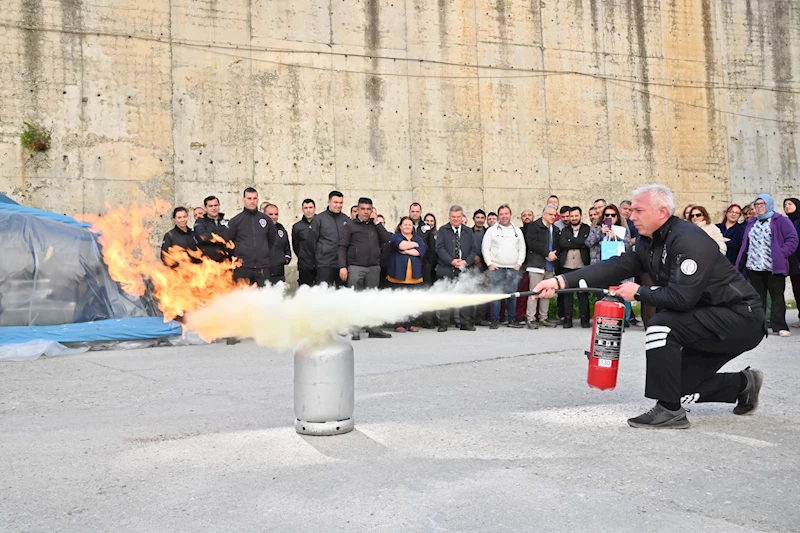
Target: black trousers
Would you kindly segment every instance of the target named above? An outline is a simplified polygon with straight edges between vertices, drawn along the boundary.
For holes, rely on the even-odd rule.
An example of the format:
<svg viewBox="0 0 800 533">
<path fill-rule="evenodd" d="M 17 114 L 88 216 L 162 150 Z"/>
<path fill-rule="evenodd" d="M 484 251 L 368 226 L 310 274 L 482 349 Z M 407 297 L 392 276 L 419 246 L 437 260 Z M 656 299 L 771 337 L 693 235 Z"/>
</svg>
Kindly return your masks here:
<svg viewBox="0 0 800 533">
<path fill-rule="evenodd" d="M 669 403 L 679 403 L 681 399 L 699 402 L 716 402 L 735 403 L 738 397 L 740 385 L 740 373 L 718 373 L 719 369 L 732 359 L 756 347 L 767 334 L 764 312 L 760 307 L 736 309 L 722 307 L 709 307 L 697 308 L 686 312 L 660 311 L 650 319 L 646 332 L 646 345 L 647 367 L 645 397 Z"/>
<path fill-rule="evenodd" d="M 583 292 L 578 293 L 579 311 L 580 319 L 583 321 L 588 321 L 590 316 L 589 307 L 589 298 L 588 293 Z M 564 300 L 564 309 L 566 318 L 572 319 L 573 317 L 574 294 L 571 293 L 558 296 L 563 296 Z M 563 274 L 576 271 L 580 269 L 561 268 Z"/>
<path fill-rule="evenodd" d="M 316 280 L 317 285 L 325 283 L 332 287 L 338 287 L 342 285 L 339 275 L 339 268 L 327 267 L 317 267 Z"/>
<path fill-rule="evenodd" d="M 312 286 L 316 284 L 317 269 L 298 269 L 298 285 L 305 285 Z"/>
<path fill-rule="evenodd" d="M 771 328 L 775 332 L 788 329 L 786 321 L 786 306 L 784 294 L 785 290 L 785 280 L 786 276 L 775 274 L 771 272 L 747 271 L 747 278 L 750 283 L 758 293 L 761 298 L 763 308 L 766 312 L 767 298 L 767 292 L 771 298 L 771 303 L 769 323 Z"/>
<path fill-rule="evenodd" d="M 256 285 L 259 287 L 264 287 L 270 276 L 268 268 L 239 267 L 234 270 L 234 280 L 248 280 L 251 285 Z"/>
<path fill-rule="evenodd" d="M 440 326 L 448 327 L 449 321 L 451 315 L 451 311 L 455 314 L 455 318 L 460 319 L 460 327 L 468 327 L 472 325 L 474 320 L 475 306 L 469 306 L 458 309 L 449 309 L 436 311 L 436 315 L 437 321 Z M 448 276 L 440 277 L 439 280 L 445 280 L 450 279 L 453 277 L 457 277 L 457 275 L 452 277 Z"/>
<path fill-rule="evenodd" d="M 796 275 L 791 275 L 790 278 L 791 281 L 793 294 L 797 308 L 800 308 L 800 274 Z"/>
</svg>

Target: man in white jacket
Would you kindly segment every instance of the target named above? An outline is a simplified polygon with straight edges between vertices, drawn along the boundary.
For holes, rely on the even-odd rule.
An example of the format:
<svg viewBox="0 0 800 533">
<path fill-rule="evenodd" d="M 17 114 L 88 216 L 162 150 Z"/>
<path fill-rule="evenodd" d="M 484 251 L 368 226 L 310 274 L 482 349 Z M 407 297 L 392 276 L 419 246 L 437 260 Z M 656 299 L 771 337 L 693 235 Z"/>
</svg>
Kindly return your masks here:
<svg viewBox="0 0 800 533">
<path fill-rule="evenodd" d="M 488 268 L 489 282 L 494 293 L 511 293 L 516 291 L 519 283 L 519 272 L 526 255 L 526 249 L 524 237 L 522 231 L 511 223 L 512 213 L 510 207 L 505 204 L 498 207 L 498 223 L 487 229 L 482 244 L 482 252 L 484 261 Z M 515 319 L 516 297 L 509 297 L 506 303 L 509 327 L 520 328 L 524 325 Z M 491 315 L 491 321 L 490 330 L 499 328 L 500 311 L 501 305 L 499 300 L 491 303 L 490 311 Z"/>
</svg>

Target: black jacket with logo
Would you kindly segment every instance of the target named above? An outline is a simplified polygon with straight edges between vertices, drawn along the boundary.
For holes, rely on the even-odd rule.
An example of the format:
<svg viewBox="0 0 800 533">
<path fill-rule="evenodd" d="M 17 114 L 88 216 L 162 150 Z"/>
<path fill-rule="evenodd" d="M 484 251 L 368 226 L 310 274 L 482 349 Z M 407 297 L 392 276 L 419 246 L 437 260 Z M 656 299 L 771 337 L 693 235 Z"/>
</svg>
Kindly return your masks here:
<svg viewBox="0 0 800 533">
<path fill-rule="evenodd" d="M 292 257 L 288 234 L 285 228 L 281 223 L 275 223 L 276 239 L 271 249 L 271 253 L 272 257 L 271 261 L 270 270 L 271 275 L 283 275 L 285 266 L 290 262 Z"/>
<path fill-rule="evenodd" d="M 212 241 L 212 237 L 216 234 L 219 238 L 223 238 L 225 232 L 229 221 L 225 219 L 223 213 L 219 213 L 217 219 L 212 219 L 205 216 L 200 218 L 195 222 L 194 231 L 198 246 L 202 250 L 204 255 L 217 262 L 221 262 L 230 256 L 230 251 L 226 246 L 224 242 Z"/>
<path fill-rule="evenodd" d="M 170 247 L 177 246 L 186 250 L 197 250 L 197 244 L 193 233 L 191 229 L 184 231 L 175 226 L 165 234 L 163 239 L 161 248 L 162 254 L 161 253 L 162 262 L 172 267 L 172 262 L 165 258 L 165 254 L 168 253 Z M 200 263 L 200 260 L 192 257 L 192 262 Z"/>
<path fill-rule="evenodd" d="M 340 237 L 338 253 L 338 268 L 345 268 L 349 266 L 360 266 L 367 267 L 380 265 L 381 253 L 382 246 L 391 240 L 392 234 L 388 232 L 382 224 L 375 224 L 371 219 L 364 222 L 357 218 L 345 224 L 340 233 Z"/>
<path fill-rule="evenodd" d="M 435 239 L 433 231 L 430 228 L 424 221 L 420 220 L 413 233 L 423 239 L 423 241 L 426 247 L 426 253 L 423 259 L 423 263 L 432 265 L 436 265 L 438 259 L 435 248 Z"/>
<path fill-rule="evenodd" d="M 338 259 L 339 251 L 340 233 L 345 224 L 351 219 L 343 213 L 334 214 L 329 208 L 315 216 L 311 223 L 313 233 L 315 242 L 315 250 L 316 266 L 324 268 L 338 268 Z"/>
<path fill-rule="evenodd" d="M 301 270 L 312 270 L 316 268 L 315 248 L 316 244 L 312 228 L 312 222 L 304 217 L 292 226 L 291 245 L 298 260 L 298 268 Z"/>
<path fill-rule="evenodd" d="M 257 210 L 245 209 L 230 220 L 224 235 L 225 240 L 233 242 L 235 247 L 231 254 L 241 260 L 243 267 L 254 268 L 269 268 L 271 264 L 271 252 L 277 236 L 275 228 L 270 218 Z"/>
<path fill-rule="evenodd" d="M 654 287 L 642 287 L 639 291 L 639 300 L 644 304 L 662 309 L 684 312 L 696 307 L 725 306 L 733 309 L 761 306 L 760 298 L 755 290 L 733 267 L 724 254 L 719 253 L 719 247 L 708 234 L 696 225 L 674 216 L 669 219 L 650 237 L 639 236 L 634 251 L 627 251 L 618 257 L 614 257 L 563 276 L 568 287 L 577 287 L 582 279 L 591 287 L 606 287 L 646 272 L 653 278 Z"/>
<path fill-rule="evenodd" d="M 591 229 L 587 224 L 581 223 L 577 237 L 575 237 L 572 226 L 568 224 L 560 231 L 558 250 L 559 250 L 558 264 L 563 268 L 567 258 L 567 252 L 570 250 L 580 250 L 581 258 L 585 267 L 591 263 L 589 247 L 586 246 L 585 241 L 589 236 Z"/>
</svg>

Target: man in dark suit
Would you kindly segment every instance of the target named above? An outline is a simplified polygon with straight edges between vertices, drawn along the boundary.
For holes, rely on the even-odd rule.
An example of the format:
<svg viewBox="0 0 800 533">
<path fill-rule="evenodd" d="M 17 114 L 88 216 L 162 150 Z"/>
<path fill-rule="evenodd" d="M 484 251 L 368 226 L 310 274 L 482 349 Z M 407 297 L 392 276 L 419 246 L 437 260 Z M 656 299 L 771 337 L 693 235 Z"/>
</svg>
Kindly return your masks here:
<svg viewBox="0 0 800 533">
<path fill-rule="evenodd" d="M 442 226 L 439 230 L 435 247 L 438 260 L 436 271 L 438 278 L 451 280 L 466 272 L 467 268 L 474 263 L 477 252 L 473 231 L 463 223 L 463 208 L 458 205 L 452 205 L 449 210 L 449 223 Z M 458 309 L 461 320 L 460 330 L 472 331 L 476 329 L 473 323 L 474 306 Z M 437 312 L 439 325 L 438 332 L 447 331 L 450 317 L 450 310 Z"/>
<path fill-rule="evenodd" d="M 527 252 L 526 263 L 530 286 L 534 287 L 541 281 L 555 276 L 555 267 L 558 256 L 559 230 L 554 224 L 557 213 L 557 207 L 548 203 L 542 213 L 542 217 L 533 222 L 527 229 L 525 236 Z M 529 298 L 527 312 L 527 324 L 530 329 L 536 329 L 540 326 L 551 327 L 556 325 L 548 319 L 549 299 L 537 299 Z M 539 321 L 534 320 L 538 308 Z"/>
</svg>

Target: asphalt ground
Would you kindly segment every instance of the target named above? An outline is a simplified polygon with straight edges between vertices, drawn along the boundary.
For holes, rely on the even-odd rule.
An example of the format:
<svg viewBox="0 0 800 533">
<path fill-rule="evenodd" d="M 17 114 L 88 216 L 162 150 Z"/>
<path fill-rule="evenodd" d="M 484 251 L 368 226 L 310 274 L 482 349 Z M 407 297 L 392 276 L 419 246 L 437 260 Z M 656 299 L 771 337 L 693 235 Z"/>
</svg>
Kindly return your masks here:
<svg viewBox="0 0 800 533">
<path fill-rule="evenodd" d="M 725 368 L 737 370 L 751 364 L 766 373 L 760 408 L 753 417 L 733 416 L 731 404 L 692 405 L 689 430 L 655 431 L 629 428 L 625 420 L 650 408 L 653 402 L 644 398 L 644 329 L 635 327 L 624 334 L 619 383 L 614 391 L 596 391 L 585 384 L 590 330 L 479 330 L 475 332 L 448 331 L 395 334 L 393 339 L 356 342 L 356 431 L 338 437 L 303 437 L 293 429 L 292 353 L 276 352 L 247 343 L 98 352 L 0 365 L 0 531 L 7 532 L 419 532 L 672 532 L 676 531 L 729 532 L 800 531 L 800 410 L 800 330 L 786 340 L 773 335 Z"/>
</svg>

